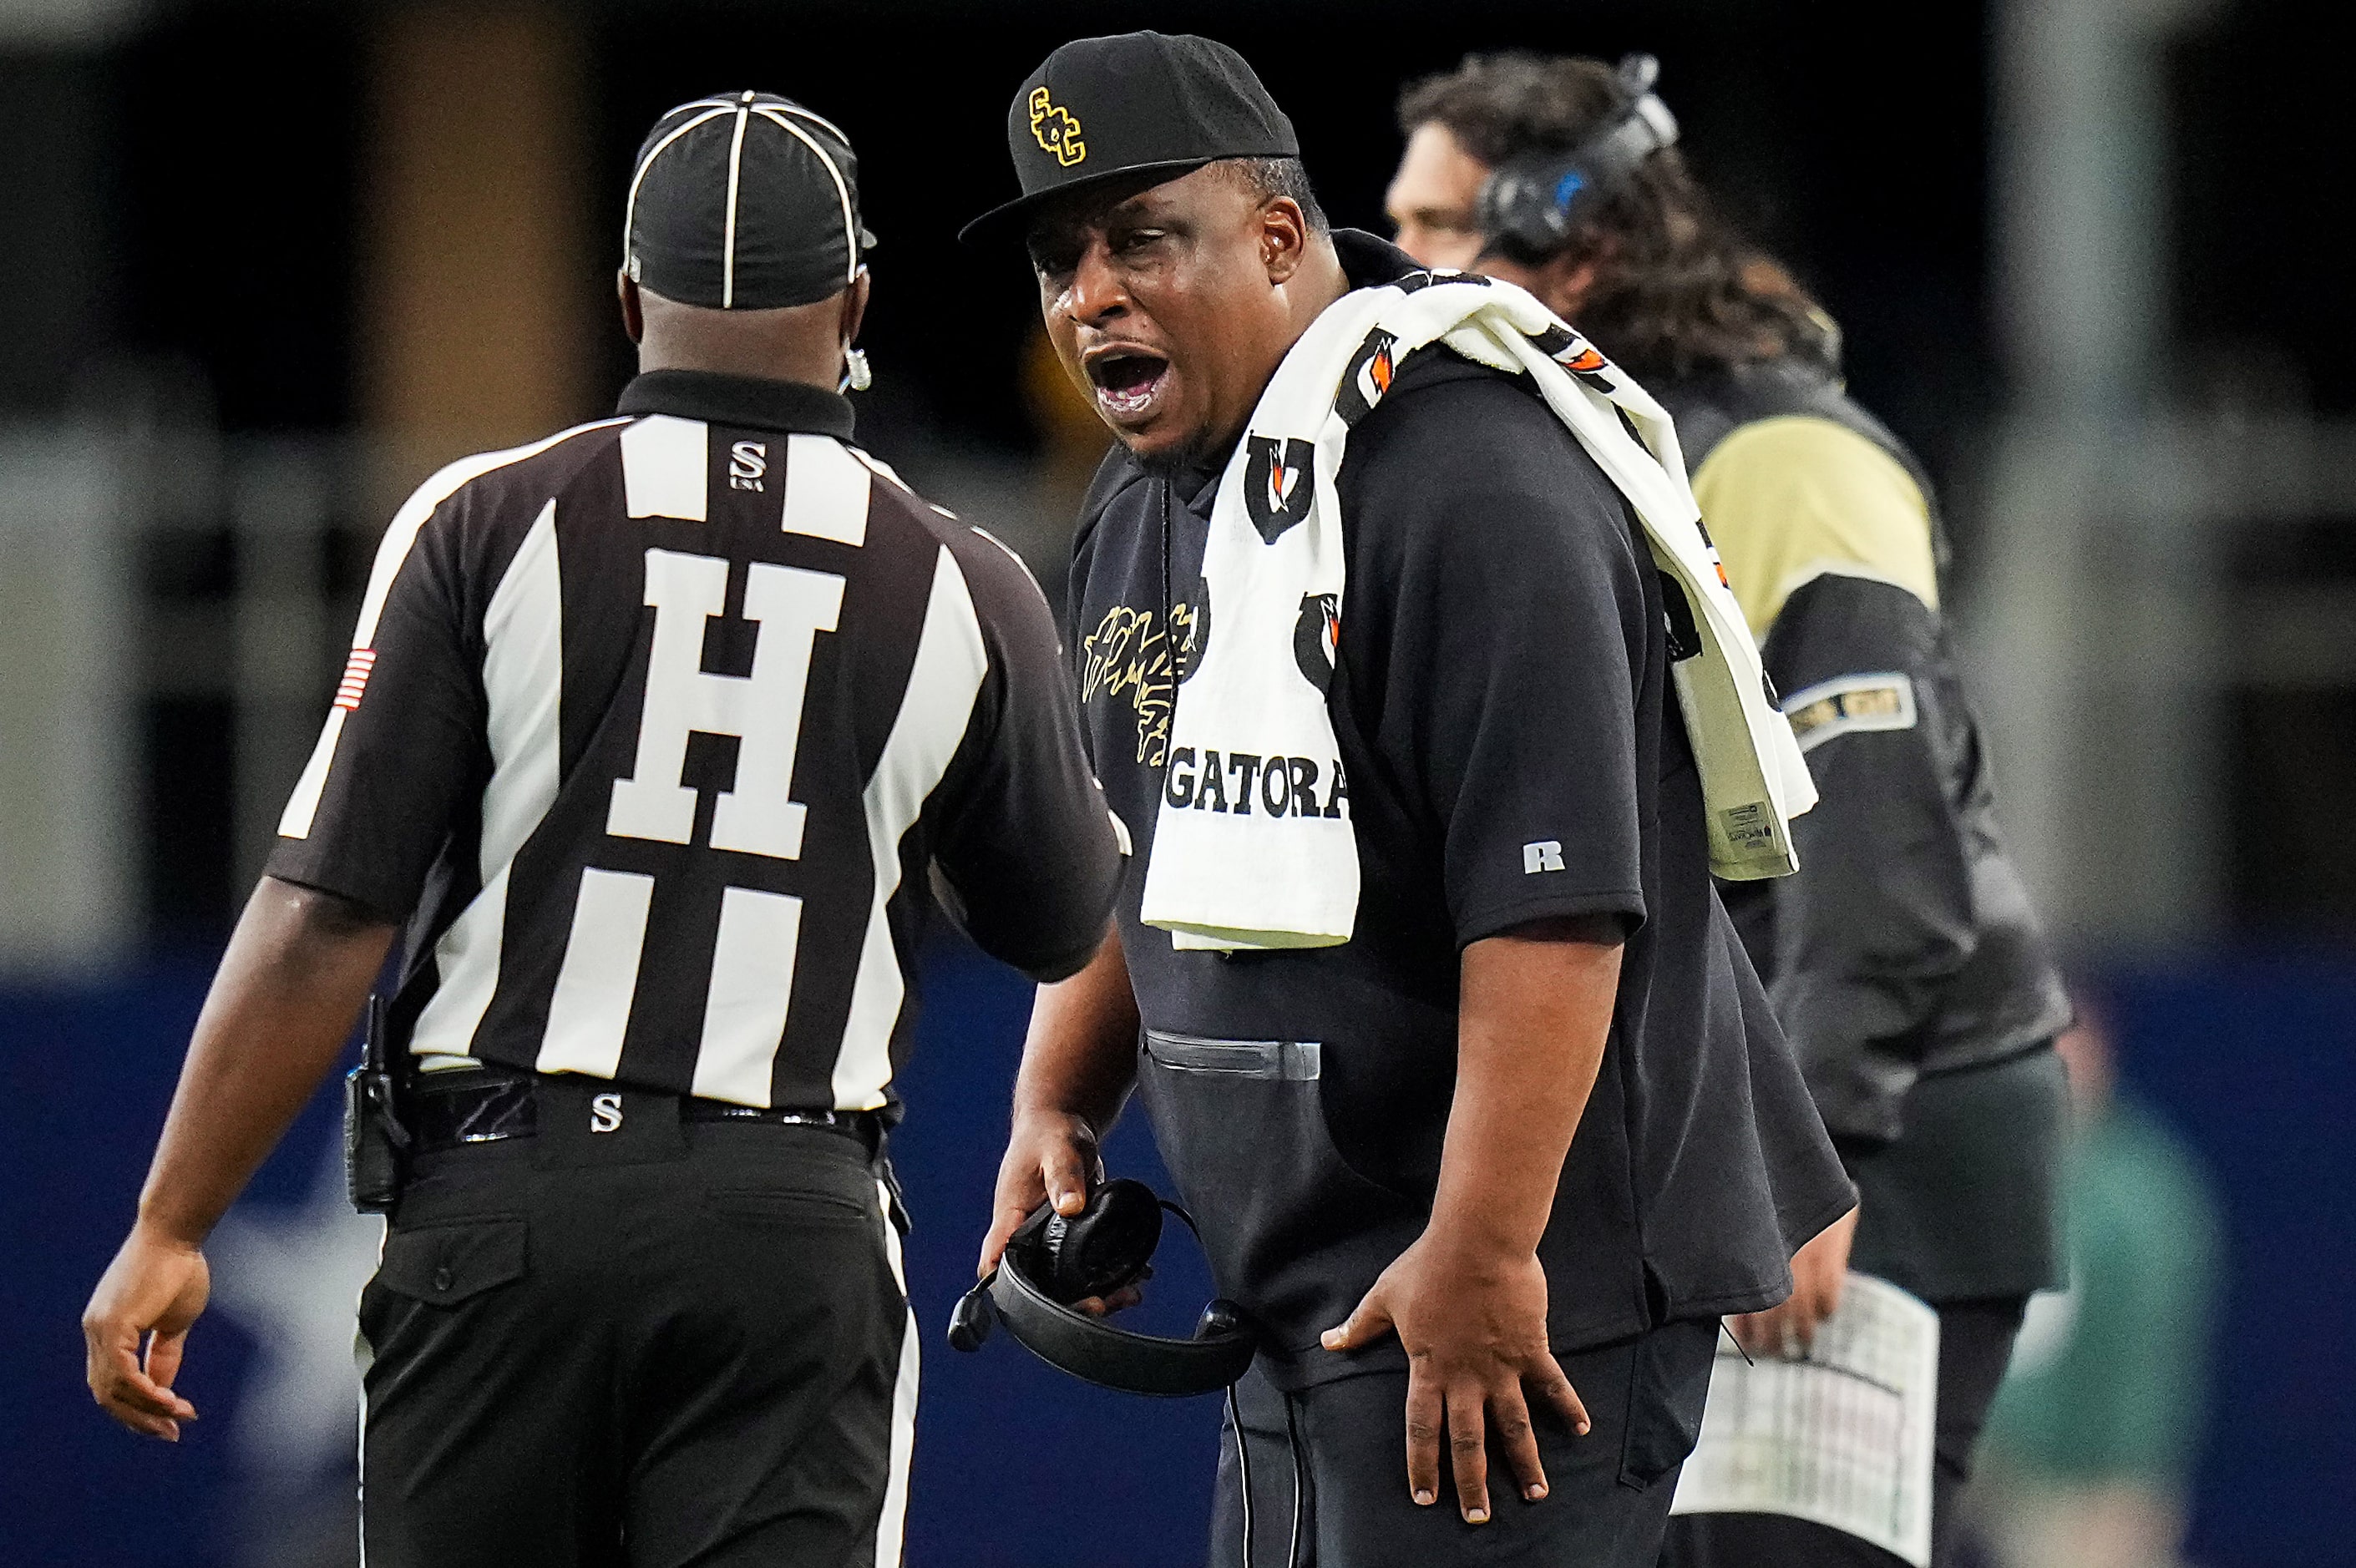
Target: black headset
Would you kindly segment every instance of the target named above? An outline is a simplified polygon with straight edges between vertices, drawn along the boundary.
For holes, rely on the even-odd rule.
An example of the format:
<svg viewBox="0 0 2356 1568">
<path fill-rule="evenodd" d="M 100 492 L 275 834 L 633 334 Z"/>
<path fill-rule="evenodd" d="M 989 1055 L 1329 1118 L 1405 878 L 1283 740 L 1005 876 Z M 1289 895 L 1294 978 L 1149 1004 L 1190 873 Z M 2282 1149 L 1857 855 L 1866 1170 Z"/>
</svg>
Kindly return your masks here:
<svg viewBox="0 0 2356 1568">
<path fill-rule="evenodd" d="M 1677 122 L 1652 90 L 1660 71 L 1656 58 L 1636 53 L 1621 59 L 1617 72 L 1622 104 L 1597 131 L 1568 152 L 1539 152 L 1512 158 L 1496 169 L 1483 185 L 1476 208 L 1476 221 L 1486 244 L 1522 262 L 1533 265 L 1564 248 L 1588 208 L 1619 184 L 1650 154 L 1675 144 L 1678 135 Z"/>
<path fill-rule="evenodd" d="M 1140 1394 L 1171 1397 L 1213 1392 L 1230 1387 L 1251 1365 L 1258 1341 L 1238 1307 L 1220 1298 L 1204 1307 L 1192 1339 L 1180 1339 L 1130 1332 L 1073 1308 L 1072 1302 L 1109 1295 L 1141 1277 L 1161 1237 L 1165 1207 L 1193 1229 L 1193 1218 L 1136 1180 L 1122 1179 L 1098 1184 L 1080 1214 L 1066 1219 L 1046 1204 L 1030 1213 L 1010 1240 L 999 1265 L 959 1299 L 947 1333 L 954 1349 L 976 1351 L 999 1320 L 1019 1342 L 1058 1369 L 1105 1387 Z"/>
</svg>

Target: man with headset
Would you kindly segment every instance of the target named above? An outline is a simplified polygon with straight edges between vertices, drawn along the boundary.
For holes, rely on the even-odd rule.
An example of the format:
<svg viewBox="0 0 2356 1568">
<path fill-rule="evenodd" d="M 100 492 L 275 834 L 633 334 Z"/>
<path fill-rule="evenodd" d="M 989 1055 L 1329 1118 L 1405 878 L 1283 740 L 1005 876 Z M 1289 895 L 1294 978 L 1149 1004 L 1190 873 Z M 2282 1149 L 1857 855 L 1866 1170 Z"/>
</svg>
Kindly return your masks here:
<svg viewBox="0 0 2356 1568">
<path fill-rule="evenodd" d="M 1985 750 L 1940 617 L 1944 548 L 1928 479 L 1907 449 L 1843 390 L 1837 328 L 1780 264 L 1746 245 L 1713 210 L 1675 146 L 1676 122 L 1653 91 L 1654 62 L 1482 56 L 1405 92 L 1398 112 L 1408 147 L 1387 198 L 1402 246 L 1428 264 L 1471 268 L 1528 288 L 1643 379 L 1675 415 L 1696 494 L 1818 784 L 1820 804 L 1794 825 L 1803 869 L 1787 880 L 1726 885 L 1724 896 L 1806 1070 L 1811 1092 L 1862 1194 L 1858 1211 L 1799 1250 L 1789 1302 L 1732 1321 L 1746 1346 L 1771 1355 L 1805 1348 L 1852 1267 L 1898 1283 L 1939 1308 L 1942 1336 L 1934 1477 L 1934 1563 L 1950 1549 L 1956 1499 L 2029 1293 L 2058 1282 L 2053 1200 L 2065 1083 L 2051 1045 L 2070 1008 L 1996 823 Z M 1767 1515 L 1696 1515 L 1672 1520 L 1666 1563 L 1696 1568 L 1890 1562 L 1879 1550 L 1816 1524 Z"/>
<path fill-rule="evenodd" d="M 1789 1253 L 1853 1201 L 1715 892 L 1696 757 L 1669 687 L 1665 593 L 1629 498 L 1536 392 L 1537 383 L 1435 346 L 1391 357 L 1375 333 L 1342 380 L 1308 385 L 1306 411 L 1355 421 L 1333 489 L 1347 597 L 1254 595 L 1237 580 L 1313 536 L 1327 476 L 1300 448 L 1245 430 L 1337 336 L 1317 325 L 1417 298 L 1436 281 L 1374 236 L 1328 227 L 1301 166 L 1292 126 L 1236 51 L 1203 39 L 1141 33 L 1064 45 L 1017 91 L 1008 141 L 1023 194 L 968 231 L 1026 243 L 1050 339 L 1117 441 L 1084 505 L 1071 583 L 1084 736 L 1130 845 L 1114 933 L 1082 975 L 1042 992 L 1028 1042 L 983 1269 L 1043 1200 L 1078 1214 L 1102 1135 L 1136 1089 L 1200 1229 L 1215 1279 L 1261 1338 L 1221 1456 L 1212 1562 L 1348 1568 L 1538 1561 L 1650 1568 L 1676 1467 L 1693 1443 L 1720 1313 L 1767 1308 L 1787 1294 Z M 1329 889 L 1188 847 L 1227 831 L 1355 836 L 1348 862 L 1320 866 L 1355 894 L 1347 940 L 1310 943 L 1290 925 L 1229 942 L 1147 921 L 1156 876 L 1234 879 L 1275 900 Z M 1337 749 L 1315 756 L 1189 738 L 1189 712 L 1279 619 L 1273 656 L 1245 691 L 1295 704 Z"/>
<path fill-rule="evenodd" d="M 615 417 L 444 468 L 399 512 L 376 559 L 342 686 L 200 1017 L 133 1228 L 85 1312 L 89 1383 L 99 1404 L 132 1430 L 176 1442 L 197 1412 L 174 1384 L 209 1286 L 202 1241 L 334 1061 L 403 921 L 409 936 L 387 1028 L 374 1034 L 355 1127 L 355 1199 L 390 1218 L 380 1267 L 360 1298 L 362 1557 L 381 1568 L 657 1568 L 755 1564 L 891 1568 L 900 1561 L 919 1358 L 901 1265 L 899 1206 L 884 1147 L 912 1033 L 911 982 L 936 871 L 981 947 L 1044 981 L 1076 971 L 1102 941 L 1118 857 L 1104 803 L 1082 759 L 1048 606 L 1003 546 L 921 499 L 851 442 L 857 335 L 869 292 L 856 160 L 841 129 L 789 100 L 749 91 L 682 104 L 656 123 L 627 186 L 619 314 L 640 359 Z"/>
</svg>

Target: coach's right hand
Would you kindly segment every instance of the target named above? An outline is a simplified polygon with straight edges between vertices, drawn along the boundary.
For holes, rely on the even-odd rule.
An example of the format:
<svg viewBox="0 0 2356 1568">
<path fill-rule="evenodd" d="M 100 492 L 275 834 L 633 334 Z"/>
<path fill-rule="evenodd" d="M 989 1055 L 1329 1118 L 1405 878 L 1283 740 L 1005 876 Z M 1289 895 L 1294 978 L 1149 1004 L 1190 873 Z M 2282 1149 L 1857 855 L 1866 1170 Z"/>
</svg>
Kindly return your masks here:
<svg viewBox="0 0 2356 1568">
<path fill-rule="evenodd" d="M 1069 1218 L 1082 1212 L 1088 1192 L 1105 1178 L 1097 1133 L 1084 1117 L 1067 1113 L 1035 1111 L 1018 1115 L 998 1178 L 992 1224 L 978 1261 L 977 1276 L 987 1275 L 999 1263 L 1008 1241 L 1025 1218 L 1043 1203 L 1052 1201 L 1057 1212 Z M 1102 1297 L 1089 1297 L 1072 1304 L 1076 1309 L 1099 1317 L 1135 1305 L 1143 1298 L 1136 1284 Z"/>
<path fill-rule="evenodd" d="M 1044 1202 L 1052 1201 L 1057 1212 L 1069 1218 L 1082 1212 L 1090 1188 L 1104 1177 L 1097 1134 L 1084 1118 L 1072 1114 L 1035 1111 L 1017 1115 L 997 1179 L 992 1225 L 985 1240 L 976 1273 L 979 1278 L 996 1267 L 1010 1238 L 1028 1215 Z"/>
<path fill-rule="evenodd" d="M 206 1306 L 209 1290 L 209 1266 L 200 1249 L 140 1224 L 130 1233 L 100 1281 L 82 1317 L 87 1354 L 86 1378 L 97 1404 L 132 1431 L 177 1443 L 180 1422 L 196 1419 L 196 1408 L 171 1389 L 182 1363 L 187 1332 Z"/>
</svg>

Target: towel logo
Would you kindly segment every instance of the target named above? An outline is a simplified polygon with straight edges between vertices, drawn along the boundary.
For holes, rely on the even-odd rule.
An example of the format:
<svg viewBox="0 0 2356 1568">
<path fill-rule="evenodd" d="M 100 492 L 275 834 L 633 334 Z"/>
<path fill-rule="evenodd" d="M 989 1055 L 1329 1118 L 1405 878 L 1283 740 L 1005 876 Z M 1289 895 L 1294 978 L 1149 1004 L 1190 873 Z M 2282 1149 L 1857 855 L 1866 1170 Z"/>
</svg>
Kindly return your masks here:
<svg viewBox="0 0 2356 1568">
<path fill-rule="evenodd" d="M 1309 518 L 1314 491 L 1313 448 L 1310 442 L 1295 438 L 1274 438 L 1249 435 L 1248 470 L 1245 478 L 1245 502 L 1249 517 L 1265 541 L 1271 544 L 1294 526 Z"/>
<path fill-rule="evenodd" d="M 1490 285 L 1492 280 L 1484 275 L 1447 269 L 1429 269 L 1409 273 L 1395 281 L 1393 285 L 1408 295 L 1438 284 L 1461 284 L 1483 287 Z"/>
<path fill-rule="evenodd" d="M 1175 681 L 1183 686 L 1199 668 L 1211 630 L 1211 608 L 1208 579 L 1199 577 L 1192 601 L 1172 605 L 1168 634 Z"/>
<path fill-rule="evenodd" d="M 1334 408 L 1346 425 L 1355 425 L 1385 396 L 1392 382 L 1395 368 L 1393 350 L 1398 340 L 1395 335 L 1379 327 L 1371 330 L 1351 358 L 1336 397 Z"/>
<path fill-rule="evenodd" d="M 1704 650 L 1704 644 L 1693 608 L 1677 579 L 1668 571 L 1661 571 L 1657 572 L 1662 589 L 1668 657 L 1674 665 L 1699 656 Z"/>
<path fill-rule="evenodd" d="M 1293 637 L 1293 650 L 1298 667 L 1309 683 L 1322 693 L 1329 691 L 1338 656 L 1339 615 L 1337 597 L 1331 593 L 1303 595 Z"/>
<path fill-rule="evenodd" d="M 1557 323 L 1530 336 L 1531 344 L 1577 379 L 1608 397 L 1614 391 L 1612 378 L 1605 373 L 1614 368 L 1602 354 L 1568 327 Z"/>
<path fill-rule="evenodd" d="M 1029 124 L 1039 148 L 1055 155 L 1060 166 L 1068 168 L 1083 162 L 1087 155 L 1080 122 L 1065 108 L 1052 102 L 1048 87 L 1042 85 L 1033 90 L 1028 99 Z"/>
<path fill-rule="evenodd" d="M 1342 763 L 1333 760 L 1323 801 L 1319 800 L 1321 768 L 1314 759 L 1204 749 L 1198 767 L 1196 749 L 1188 745 L 1173 749 L 1162 785 L 1168 807 L 1280 818 L 1347 819 L 1349 793 Z"/>
</svg>

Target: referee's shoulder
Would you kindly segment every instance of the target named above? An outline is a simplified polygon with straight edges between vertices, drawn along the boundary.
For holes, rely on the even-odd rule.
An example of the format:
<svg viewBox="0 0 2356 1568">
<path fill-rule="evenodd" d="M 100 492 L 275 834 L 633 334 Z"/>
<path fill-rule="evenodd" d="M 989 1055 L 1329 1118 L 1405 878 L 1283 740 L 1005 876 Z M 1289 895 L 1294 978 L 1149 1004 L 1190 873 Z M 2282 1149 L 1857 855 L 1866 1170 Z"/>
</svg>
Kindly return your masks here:
<svg viewBox="0 0 2356 1568">
<path fill-rule="evenodd" d="M 438 514 L 479 511 L 496 517 L 512 506 L 527 506 L 532 514 L 568 487 L 586 469 L 617 446 L 620 430 L 633 422 L 632 417 L 617 415 L 569 427 L 534 442 L 476 453 L 449 462 L 422 483 L 395 515 L 392 532 L 415 532 Z"/>
<path fill-rule="evenodd" d="M 1014 550 L 991 533 L 916 492 L 886 463 L 857 446 L 845 443 L 857 458 L 875 473 L 880 482 L 871 487 L 871 528 L 878 512 L 888 509 L 948 549 L 979 615 L 985 623 L 1010 614 L 1029 615 L 1034 606 L 1045 613 L 1048 602 L 1029 567 Z"/>
</svg>

